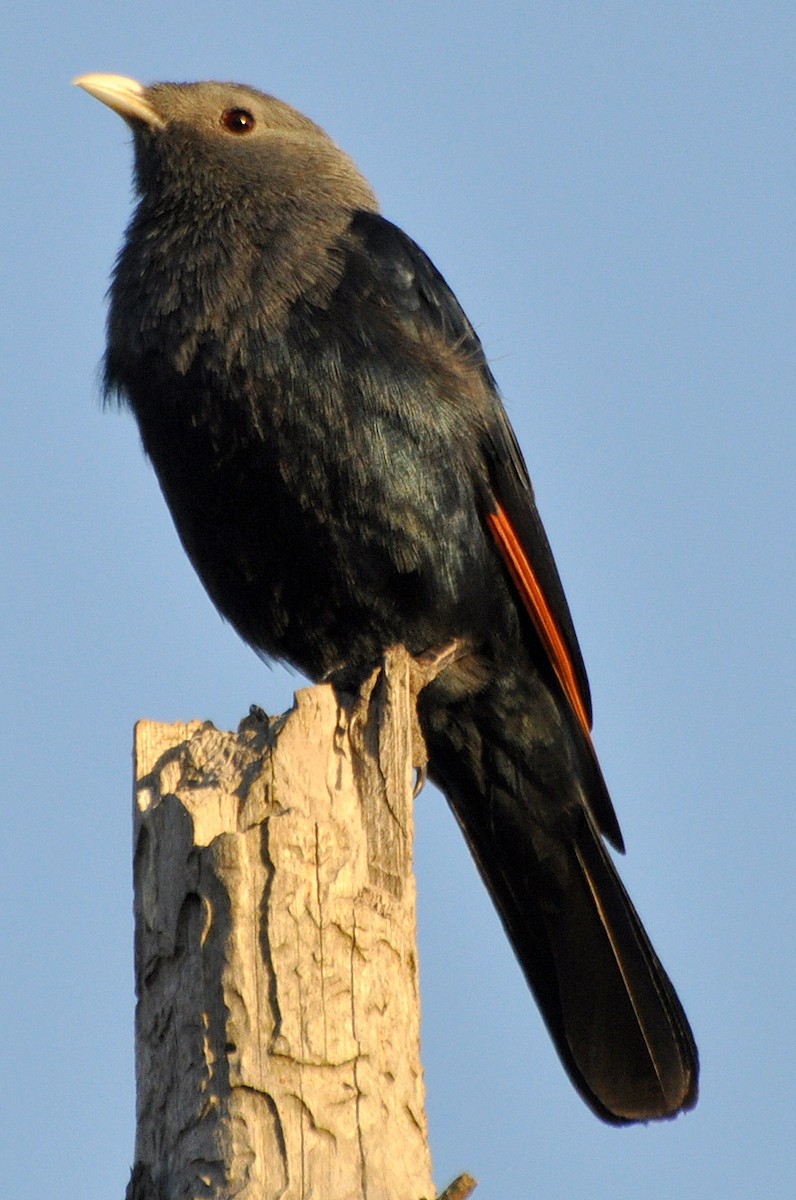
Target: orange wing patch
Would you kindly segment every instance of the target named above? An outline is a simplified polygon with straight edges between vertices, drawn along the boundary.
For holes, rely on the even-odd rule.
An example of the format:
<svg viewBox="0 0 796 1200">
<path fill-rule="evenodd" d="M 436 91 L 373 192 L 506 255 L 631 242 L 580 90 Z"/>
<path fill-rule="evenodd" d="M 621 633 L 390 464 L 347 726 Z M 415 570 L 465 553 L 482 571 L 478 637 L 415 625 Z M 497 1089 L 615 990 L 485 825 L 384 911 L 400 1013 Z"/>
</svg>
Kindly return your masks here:
<svg viewBox="0 0 796 1200">
<path fill-rule="evenodd" d="M 553 666 L 558 679 L 588 739 L 590 740 L 590 720 L 577 681 L 570 656 L 563 638 L 532 567 L 503 508 L 498 504 L 495 512 L 487 513 L 487 523 L 514 581 L 527 611 Z"/>
</svg>

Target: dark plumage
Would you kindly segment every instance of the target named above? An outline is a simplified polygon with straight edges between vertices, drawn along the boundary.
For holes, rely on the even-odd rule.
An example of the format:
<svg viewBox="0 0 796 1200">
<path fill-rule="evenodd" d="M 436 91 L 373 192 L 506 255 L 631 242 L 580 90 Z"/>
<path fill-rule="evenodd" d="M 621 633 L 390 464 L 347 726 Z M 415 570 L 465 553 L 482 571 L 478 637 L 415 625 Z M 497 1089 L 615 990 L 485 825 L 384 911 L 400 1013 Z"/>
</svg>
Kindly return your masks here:
<svg viewBox="0 0 796 1200">
<path fill-rule="evenodd" d="M 685 1015 L 603 845 L 602 834 L 621 849 L 621 835 L 591 742 L 589 690 L 576 636 L 522 458 L 476 335 L 449 288 L 420 248 L 379 214 L 373 193 L 349 158 L 318 127 L 284 103 L 246 87 L 219 83 L 143 86 L 116 76 L 87 76 L 77 82 L 126 118 L 133 130 L 138 204 L 114 273 L 108 331 L 106 386 L 131 407 L 187 553 L 218 609 L 258 652 L 288 661 L 316 680 L 339 670 L 364 671 L 391 645 L 403 642 L 414 655 L 441 649 L 457 639 L 466 651 L 421 693 L 419 713 L 429 750 L 429 773 L 445 792 L 486 882 L 565 1066 L 586 1102 L 605 1120 L 620 1122 L 668 1116 L 696 1102 L 698 1056 Z"/>
</svg>

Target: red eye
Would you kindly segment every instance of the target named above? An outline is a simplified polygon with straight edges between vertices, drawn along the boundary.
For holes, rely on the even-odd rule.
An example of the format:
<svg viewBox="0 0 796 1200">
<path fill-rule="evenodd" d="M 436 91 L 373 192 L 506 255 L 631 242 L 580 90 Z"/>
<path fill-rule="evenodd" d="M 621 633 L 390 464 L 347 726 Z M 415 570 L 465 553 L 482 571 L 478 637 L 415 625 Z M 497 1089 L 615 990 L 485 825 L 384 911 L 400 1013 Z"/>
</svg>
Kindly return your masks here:
<svg viewBox="0 0 796 1200">
<path fill-rule="evenodd" d="M 221 125 L 229 132 L 235 134 L 245 134 L 254 130 L 256 123 L 254 115 L 248 110 L 243 108 L 232 108 L 223 112 L 221 116 Z"/>
</svg>

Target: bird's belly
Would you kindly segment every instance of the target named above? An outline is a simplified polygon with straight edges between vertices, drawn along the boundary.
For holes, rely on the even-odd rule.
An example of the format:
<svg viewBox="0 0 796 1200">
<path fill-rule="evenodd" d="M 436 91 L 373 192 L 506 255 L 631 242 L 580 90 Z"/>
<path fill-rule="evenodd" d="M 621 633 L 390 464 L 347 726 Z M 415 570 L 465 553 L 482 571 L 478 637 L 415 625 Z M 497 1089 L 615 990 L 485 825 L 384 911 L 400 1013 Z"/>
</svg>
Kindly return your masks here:
<svg viewBox="0 0 796 1200">
<path fill-rule="evenodd" d="M 157 472 L 184 547 L 216 607 L 248 643 L 263 654 L 288 661 L 312 678 L 320 678 L 344 665 L 371 664 L 389 645 L 404 644 L 415 655 L 446 644 L 491 623 L 499 582 L 488 578 L 493 565 L 474 561 L 482 537 L 456 536 L 455 520 L 445 524 L 422 521 L 416 511 L 384 499 L 363 517 L 356 502 L 330 506 L 328 495 L 296 495 L 275 468 L 253 472 L 233 462 L 201 472 L 194 454 L 191 484 L 164 464 Z"/>
</svg>

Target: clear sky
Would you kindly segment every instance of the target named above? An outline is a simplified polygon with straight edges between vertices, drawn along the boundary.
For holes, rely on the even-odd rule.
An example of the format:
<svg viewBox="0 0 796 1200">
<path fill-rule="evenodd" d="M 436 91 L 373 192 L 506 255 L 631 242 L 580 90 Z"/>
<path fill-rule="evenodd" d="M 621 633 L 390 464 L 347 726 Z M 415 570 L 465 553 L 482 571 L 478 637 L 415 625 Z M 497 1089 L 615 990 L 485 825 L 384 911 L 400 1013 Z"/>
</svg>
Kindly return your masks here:
<svg viewBox="0 0 796 1200">
<path fill-rule="evenodd" d="M 277 94 L 316 118 L 353 155 L 380 195 L 384 211 L 426 248 L 460 298 L 483 340 L 529 463 L 590 672 L 597 744 L 629 848 L 621 871 L 692 1019 L 703 1057 L 702 1101 L 694 1113 L 664 1126 L 618 1130 L 600 1125 L 567 1083 L 442 797 L 428 788 L 417 801 L 424 1051 L 437 1186 L 466 1169 L 481 1179 L 478 1200 L 600 1198 L 616 1200 L 791 1200 L 796 1176 L 796 960 L 794 954 L 794 508 L 796 8 L 790 3 L 723 3 L 335 2 L 64 4 L 31 2 L 6 15 L 3 39 L 3 435 L 0 441 L 2 836 L 0 843 L 0 1180 L 8 1200 L 122 1197 L 133 1156 L 134 1114 L 129 751 L 134 720 L 205 718 L 231 728 L 255 700 L 274 713 L 288 707 L 299 678 L 263 666 L 219 619 L 185 561 L 130 417 L 101 411 L 96 377 L 103 344 L 104 290 L 130 209 L 130 139 L 120 119 L 68 83 L 75 74 L 99 70 L 152 79 L 236 78 Z"/>
</svg>

